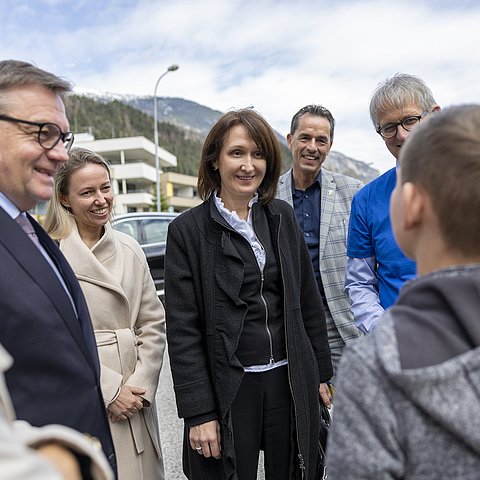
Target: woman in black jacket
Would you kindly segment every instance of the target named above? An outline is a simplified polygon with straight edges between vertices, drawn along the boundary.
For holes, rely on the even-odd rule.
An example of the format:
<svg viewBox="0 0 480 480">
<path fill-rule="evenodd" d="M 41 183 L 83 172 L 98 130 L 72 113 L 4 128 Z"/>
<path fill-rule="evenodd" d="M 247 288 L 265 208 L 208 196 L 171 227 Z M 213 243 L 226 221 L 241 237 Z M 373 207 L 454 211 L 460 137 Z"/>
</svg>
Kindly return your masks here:
<svg viewBox="0 0 480 480">
<path fill-rule="evenodd" d="M 225 113 L 211 129 L 204 143 L 199 171 L 198 190 L 205 203 L 182 214 L 170 224 L 167 242 L 165 278 L 168 345 L 179 417 L 185 420 L 183 464 L 185 474 L 189 479 L 256 480 L 259 450 L 264 450 L 266 480 L 315 479 L 319 425 L 319 390 L 324 403 L 330 403 L 326 382 L 333 376 L 323 306 L 314 277 L 308 252 L 291 206 L 274 198 L 281 169 L 281 157 L 275 134 L 264 118 L 250 108 Z"/>
</svg>

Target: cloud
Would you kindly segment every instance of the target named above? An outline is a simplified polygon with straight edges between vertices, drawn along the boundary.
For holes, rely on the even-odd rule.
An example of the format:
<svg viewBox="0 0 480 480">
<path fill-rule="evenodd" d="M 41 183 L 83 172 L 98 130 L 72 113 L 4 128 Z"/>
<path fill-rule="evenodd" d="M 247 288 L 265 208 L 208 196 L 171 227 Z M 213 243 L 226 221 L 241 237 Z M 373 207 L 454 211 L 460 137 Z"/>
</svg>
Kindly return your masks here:
<svg viewBox="0 0 480 480">
<path fill-rule="evenodd" d="M 480 64 L 475 61 L 474 51 L 480 40 L 480 5 L 473 1 L 448 1 L 406 0 L 395 4 L 374 0 L 355 1 L 219 0 L 200 1 L 196 0 L 105 0 L 101 2 L 49 0 L 26 1 L 0 0 L 1 7 L 0 57 L 26 59 L 71 79 L 78 87 L 95 88 L 117 93 L 152 94 L 157 79 L 171 63 L 179 64 L 181 68 L 162 79 L 158 89 L 158 95 L 183 97 L 220 110 L 253 105 L 282 133 L 287 133 L 292 115 L 306 103 L 320 103 L 331 109 L 337 121 L 334 149 L 355 158 L 370 162 L 383 171 L 395 164 L 382 141 L 374 131 L 368 115 L 368 105 L 371 93 L 380 81 L 400 71 L 419 75 L 428 83 L 440 105 L 480 101 Z"/>
</svg>

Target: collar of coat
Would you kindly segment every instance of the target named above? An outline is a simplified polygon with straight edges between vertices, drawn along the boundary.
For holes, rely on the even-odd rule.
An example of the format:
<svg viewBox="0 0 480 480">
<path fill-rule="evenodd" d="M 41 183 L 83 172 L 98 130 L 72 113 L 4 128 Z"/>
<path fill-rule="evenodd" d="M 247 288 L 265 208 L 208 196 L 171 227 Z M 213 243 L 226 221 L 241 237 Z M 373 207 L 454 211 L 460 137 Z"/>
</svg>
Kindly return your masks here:
<svg viewBox="0 0 480 480">
<path fill-rule="evenodd" d="M 213 228 L 218 231 L 222 231 L 226 230 L 234 231 L 230 224 L 224 219 L 216 207 L 213 195 L 211 195 L 208 200 L 202 204 L 202 207 Z M 278 201 L 275 199 L 267 204 L 263 204 L 260 200 L 252 205 L 252 217 L 254 220 L 256 212 L 260 209 L 263 208 L 268 217 L 273 217 L 280 214 L 277 203 Z"/>
</svg>

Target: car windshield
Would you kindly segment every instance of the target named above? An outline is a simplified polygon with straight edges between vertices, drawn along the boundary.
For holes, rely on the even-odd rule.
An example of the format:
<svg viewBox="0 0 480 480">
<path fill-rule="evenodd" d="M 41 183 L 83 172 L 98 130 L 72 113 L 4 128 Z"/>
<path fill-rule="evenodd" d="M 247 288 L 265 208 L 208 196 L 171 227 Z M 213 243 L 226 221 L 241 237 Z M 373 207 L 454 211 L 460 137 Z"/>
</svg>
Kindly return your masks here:
<svg viewBox="0 0 480 480">
<path fill-rule="evenodd" d="M 141 239 L 139 230 L 137 222 L 120 222 L 114 225 L 115 229 L 128 235 L 132 237 L 140 243 L 141 243 Z"/>
<path fill-rule="evenodd" d="M 153 243 L 166 242 L 169 220 L 164 220 L 153 219 L 149 220 L 145 220 L 143 225 L 144 227 L 145 239 L 147 244 Z"/>
</svg>

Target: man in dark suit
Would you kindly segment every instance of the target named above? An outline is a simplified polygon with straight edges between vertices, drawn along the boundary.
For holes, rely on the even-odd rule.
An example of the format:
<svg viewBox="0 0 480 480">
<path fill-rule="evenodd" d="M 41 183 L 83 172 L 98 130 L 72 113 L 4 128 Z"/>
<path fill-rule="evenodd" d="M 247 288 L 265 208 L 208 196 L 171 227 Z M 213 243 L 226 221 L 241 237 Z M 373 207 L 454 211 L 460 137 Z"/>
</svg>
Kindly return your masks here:
<svg viewBox="0 0 480 480">
<path fill-rule="evenodd" d="M 73 272 L 55 244 L 33 218 L 25 213 L 39 202 L 49 200 L 53 193 L 55 172 L 68 158 L 68 151 L 73 141 L 65 111 L 63 97 L 71 88 L 68 82 L 25 62 L 10 60 L 0 63 L 0 342 L 15 360 L 13 366 L 6 374 L 6 380 L 18 418 L 37 426 L 53 423 L 65 425 L 99 439 L 106 456 L 115 471 L 115 457 L 108 421 L 100 387 L 100 369 L 92 325 L 82 292 Z"/>
</svg>

